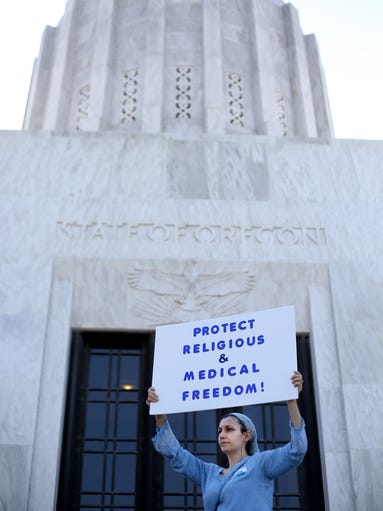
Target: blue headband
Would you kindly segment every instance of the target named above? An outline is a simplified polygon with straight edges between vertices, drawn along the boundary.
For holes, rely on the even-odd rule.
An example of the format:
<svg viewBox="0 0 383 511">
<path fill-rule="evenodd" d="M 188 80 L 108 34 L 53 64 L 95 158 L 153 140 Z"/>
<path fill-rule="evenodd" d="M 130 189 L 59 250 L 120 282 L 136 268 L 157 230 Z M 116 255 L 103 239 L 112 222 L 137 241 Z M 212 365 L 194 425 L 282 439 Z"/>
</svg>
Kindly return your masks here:
<svg viewBox="0 0 383 511">
<path fill-rule="evenodd" d="M 249 448 L 249 452 L 251 455 L 255 453 L 260 452 L 259 449 L 257 442 L 257 434 L 255 426 L 253 422 L 250 418 L 243 414 L 235 412 L 228 414 L 234 416 L 245 426 L 246 430 L 250 432 L 251 436 L 248 442 Z"/>
</svg>

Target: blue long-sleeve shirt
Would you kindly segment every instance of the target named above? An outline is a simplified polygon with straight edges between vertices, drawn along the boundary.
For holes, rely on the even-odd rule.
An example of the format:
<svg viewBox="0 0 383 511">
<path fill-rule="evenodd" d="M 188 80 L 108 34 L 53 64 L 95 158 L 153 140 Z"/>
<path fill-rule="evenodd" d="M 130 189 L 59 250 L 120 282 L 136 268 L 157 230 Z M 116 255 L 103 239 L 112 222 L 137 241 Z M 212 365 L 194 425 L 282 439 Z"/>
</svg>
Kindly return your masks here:
<svg viewBox="0 0 383 511">
<path fill-rule="evenodd" d="M 241 511 L 272 511 L 274 479 L 300 464 L 307 449 L 307 439 L 303 422 L 301 429 L 294 429 L 290 423 L 291 438 L 290 442 L 281 448 L 260 452 L 242 459 L 224 475 L 220 466 L 202 461 L 186 450 L 182 448 L 172 431 L 167 420 L 153 439 L 155 449 L 170 460 L 170 464 L 172 468 L 197 484 L 201 486 L 204 502 L 204 511 L 231 511 L 241 509 Z"/>
</svg>

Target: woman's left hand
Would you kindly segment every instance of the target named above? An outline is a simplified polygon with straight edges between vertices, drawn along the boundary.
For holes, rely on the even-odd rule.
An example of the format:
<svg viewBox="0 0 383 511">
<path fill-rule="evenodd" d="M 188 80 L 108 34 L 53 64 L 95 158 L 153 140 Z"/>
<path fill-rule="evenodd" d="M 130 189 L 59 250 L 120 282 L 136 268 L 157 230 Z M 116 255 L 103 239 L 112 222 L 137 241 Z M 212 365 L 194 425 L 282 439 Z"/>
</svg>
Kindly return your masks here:
<svg viewBox="0 0 383 511">
<path fill-rule="evenodd" d="M 303 388 L 303 378 L 302 374 L 298 371 L 294 371 L 294 373 L 291 378 L 291 381 L 294 386 L 298 391 L 300 394 Z"/>
</svg>

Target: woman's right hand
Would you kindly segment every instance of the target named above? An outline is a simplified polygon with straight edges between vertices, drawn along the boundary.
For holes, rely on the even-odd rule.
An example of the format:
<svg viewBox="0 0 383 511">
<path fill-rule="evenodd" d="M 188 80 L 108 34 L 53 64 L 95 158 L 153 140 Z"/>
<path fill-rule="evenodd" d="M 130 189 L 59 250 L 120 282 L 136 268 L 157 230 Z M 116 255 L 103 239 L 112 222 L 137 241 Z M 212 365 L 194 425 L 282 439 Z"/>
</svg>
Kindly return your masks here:
<svg viewBox="0 0 383 511">
<path fill-rule="evenodd" d="M 146 402 L 146 403 L 149 407 L 151 403 L 155 403 L 159 401 L 159 397 L 155 389 L 156 388 L 150 387 L 148 390 Z"/>
</svg>

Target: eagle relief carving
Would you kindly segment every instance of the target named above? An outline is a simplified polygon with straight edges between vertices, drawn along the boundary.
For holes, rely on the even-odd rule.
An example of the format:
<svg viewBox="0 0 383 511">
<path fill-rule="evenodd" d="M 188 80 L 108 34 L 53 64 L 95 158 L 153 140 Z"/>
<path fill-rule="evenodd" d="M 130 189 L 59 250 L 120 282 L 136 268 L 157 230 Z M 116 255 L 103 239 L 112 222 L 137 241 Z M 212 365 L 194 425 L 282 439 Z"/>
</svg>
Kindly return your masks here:
<svg viewBox="0 0 383 511">
<path fill-rule="evenodd" d="M 255 282 L 255 276 L 247 270 L 235 271 L 225 271 L 213 273 L 207 273 L 198 271 L 196 263 L 189 263 L 185 265 L 184 269 L 178 272 L 165 271 L 153 268 L 136 267 L 128 273 L 128 285 L 138 292 L 134 307 L 134 312 L 146 320 L 152 325 L 156 325 L 194 320 L 203 313 L 208 317 L 216 317 L 240 313 L 246 309 L 245 302 L 246 295 L 253 289 Z"/>
</svg>

